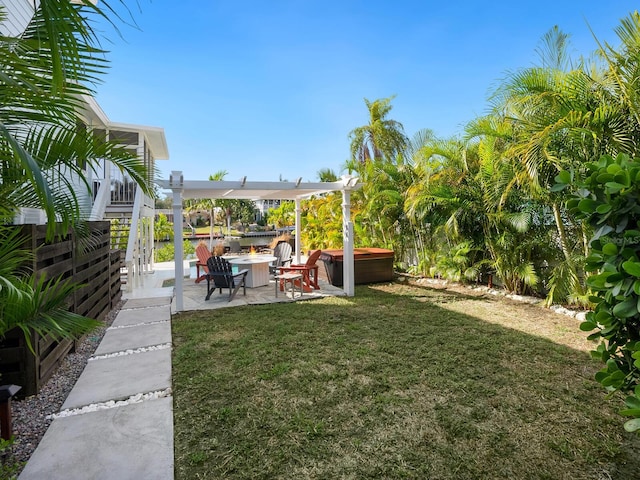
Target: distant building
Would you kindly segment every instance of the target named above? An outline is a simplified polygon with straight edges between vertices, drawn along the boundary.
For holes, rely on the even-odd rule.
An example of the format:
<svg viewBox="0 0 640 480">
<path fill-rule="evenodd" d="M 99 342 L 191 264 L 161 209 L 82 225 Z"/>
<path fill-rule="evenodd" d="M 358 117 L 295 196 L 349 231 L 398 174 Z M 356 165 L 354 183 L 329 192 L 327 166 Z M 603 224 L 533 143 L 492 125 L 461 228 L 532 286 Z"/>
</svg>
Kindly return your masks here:
<svg viewBox="0 0 640 480">
<path fill-rule="evenodd" d="M 277 200 L 271 199 L 266 199 L 264 200 L 256 200 L 254 201 L 256 208 L 256 221 L 258 222 L 264 219 L 266 215 L 270 209 L 276 209 L 280 207 L 282 201 L 278 199 Z"/>
</svg>

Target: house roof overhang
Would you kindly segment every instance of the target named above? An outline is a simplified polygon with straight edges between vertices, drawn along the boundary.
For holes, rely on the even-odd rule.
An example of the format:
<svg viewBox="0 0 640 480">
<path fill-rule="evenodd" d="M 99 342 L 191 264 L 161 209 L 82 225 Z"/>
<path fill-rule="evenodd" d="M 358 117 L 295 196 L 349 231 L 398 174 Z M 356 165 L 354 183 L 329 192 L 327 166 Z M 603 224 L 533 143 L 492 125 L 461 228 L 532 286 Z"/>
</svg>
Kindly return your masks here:
<svg viewBox="0 0 640 480">
<path fill-rule="evenodd" d="M 120 130 L 140 132 L 144 135 L 155 160 L 169 160 L 169 153 L 165 135 L 164 129 L 160 127 L 149 126 L 123 123 L 109 122 L 107 128 L 114 130 Z"/>
<path fill-rule="evenodd" d="M 83 107 L 81 113 L 85 120 L 90 126 L 115 130 L 121 130 L 142 133 L 146 139 L 155 160 L 165 160 L 169 159 L 169 153 L 165 135 L 164 129 L 160 127 L 115 122 L 111 122 L 98 103 L 93 97 L 86 95 L 81 95 Z"/>
</svg>

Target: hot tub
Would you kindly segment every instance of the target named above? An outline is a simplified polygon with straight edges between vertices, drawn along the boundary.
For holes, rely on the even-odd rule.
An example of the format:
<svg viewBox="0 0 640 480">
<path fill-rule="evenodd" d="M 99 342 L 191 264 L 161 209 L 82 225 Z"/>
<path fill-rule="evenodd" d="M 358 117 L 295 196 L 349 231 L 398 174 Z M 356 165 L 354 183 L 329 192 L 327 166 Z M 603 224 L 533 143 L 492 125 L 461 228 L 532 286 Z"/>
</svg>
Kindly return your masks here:
<svg viewBox="0 0 640 480">
<path fill-rule="evenodd" d="M 390 250 L 378 248 L 354 248 L 354 270 L 355 284 L 362 284 L 382 282 L 387 282 L 393 280 L 393 270 L 394 252 Z M 335 286 L 343 286 L 343 250 L 323 250 L 319 258 L 320 264 L 319 273 L 320 277 Z"/>
</svg>

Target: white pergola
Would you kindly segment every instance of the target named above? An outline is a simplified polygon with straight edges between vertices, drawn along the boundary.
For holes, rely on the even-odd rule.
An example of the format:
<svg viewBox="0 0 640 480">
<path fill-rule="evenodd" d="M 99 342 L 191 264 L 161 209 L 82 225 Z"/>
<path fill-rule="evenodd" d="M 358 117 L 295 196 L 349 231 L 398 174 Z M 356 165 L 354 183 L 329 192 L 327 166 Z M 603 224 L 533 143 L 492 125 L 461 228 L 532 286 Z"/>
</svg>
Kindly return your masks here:
<svg viewBox="0 0 640 480">
<path fill-rule="evenodd" d="M 350 192 L 361 188 L 357 178 L 345 175 L 337 182 L 302 182 L 301 178 L 294 182 L 259 182 L 247 181 L 246 176 L 238 181 L 185 181 L 181 171 L 172 171 L 169 180 L 160 180 L 158 183 L 161 188 L 172 190 L 173 198 L 175 261 L 175 277 L 176 311 L 183 311 L 184 273 L 184 255 L 182 239 L 182 205 L 184 199 L 202 198 L 221 199 L 244 199 L 253 200 L 268 199 L 291 200 L 295 201 L 295 247 L 296 263 L 300 263 L 300 255 L 301 201 L 312 196 L 337 191 L 342 191 L 343 239 L 343 288 L 347 296 L 353 296 L 355 291 L 354 283 L 353 226 L 350 213 Z"/>
</svg>

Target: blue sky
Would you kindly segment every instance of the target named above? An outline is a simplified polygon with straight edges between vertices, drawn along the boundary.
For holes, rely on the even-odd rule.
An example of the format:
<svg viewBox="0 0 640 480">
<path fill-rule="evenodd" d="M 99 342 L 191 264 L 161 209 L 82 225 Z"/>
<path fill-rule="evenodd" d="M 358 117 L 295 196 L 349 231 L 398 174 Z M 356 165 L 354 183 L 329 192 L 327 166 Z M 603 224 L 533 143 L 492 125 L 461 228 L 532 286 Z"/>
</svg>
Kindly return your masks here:
<svg viewBox="0 0 640 480">
<path fill-rule="evenodd" d="M 318 169 L 332 168 L 339 176 L 349 155 L 349 131 L 369 122 L 364 98 L 371 100 L 396 95 L 390 117 L 402 123 L 409 137 L 425 127 L 444 137 L 462 134 L 465 123 L 486 112 L 488 95 L 507 72 L 534 65 L 540 39 L 554 24 L 571 35 L 573 56 L 590 55 L 597 47 L 590 28 L 599 40 L 618 45 L 614 29 L 633 9 L 633 1 L 574 0 L 502 2 L 378 0 L 225 0 L 126 0 L 138 28 L 119 24 L 121 35 L 101 25 L 112 68 L 97 89 L 97 100 L 111 121 L 164 127 L 171 159 L 158 163 L 164 179 L 173 170 L 183 170 L 185 179 L 200 180 L 219 170 L 227 170 L 226 180 L 247 179 L 257 181 L 297 180 L 316 181 Z"/>
</svg>

